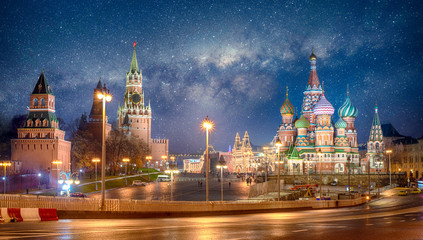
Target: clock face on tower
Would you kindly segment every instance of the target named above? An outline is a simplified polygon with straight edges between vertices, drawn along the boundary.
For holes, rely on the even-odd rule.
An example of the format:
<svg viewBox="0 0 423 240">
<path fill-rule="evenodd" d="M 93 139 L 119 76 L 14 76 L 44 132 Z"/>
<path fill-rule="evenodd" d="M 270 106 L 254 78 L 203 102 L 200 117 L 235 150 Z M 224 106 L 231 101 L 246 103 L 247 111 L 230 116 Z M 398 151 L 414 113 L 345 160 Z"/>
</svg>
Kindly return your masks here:
<svg viewBox="0 0 423 240">
<path fill-rule="evenodd" d="M 137 104 L 141 101 L 141 97 L 140 94 L 136 93 L 134 93 L 131 95 L 131 99 L 133 103 Z"/>
</svg>

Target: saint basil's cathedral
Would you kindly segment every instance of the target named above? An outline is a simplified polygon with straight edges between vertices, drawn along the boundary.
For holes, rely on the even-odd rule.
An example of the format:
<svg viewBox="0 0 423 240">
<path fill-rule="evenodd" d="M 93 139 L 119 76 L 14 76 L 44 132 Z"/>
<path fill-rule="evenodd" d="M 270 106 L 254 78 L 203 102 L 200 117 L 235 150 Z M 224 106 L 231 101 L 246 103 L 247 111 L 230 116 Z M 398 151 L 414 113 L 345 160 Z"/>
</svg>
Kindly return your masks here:
<svg viewBox="0 0 423 240">
<path fill-rule="evenodd" d="M 280 109 L 282 117 L 282 122 L 277 132 L 277 136 L 281 143 L 280 151 L 283 171 L 288 174 L 298 174 L 306 172 L 315 173 L 320 171 L 320 160 L 322 173 L 347 173 L 349 164 L 351 173 L 368 172 L 368 165 L 373 173 L 376 167 L 383 168 L 383 163 L 374 159 L 383 158 L 383 140 L 378 113 L 376 108 L 370 136 L 368 144 L 368 151 L 367 158 L 360 161 L 357 142 L 357 131 L 355 128 L 355 121 L 358 114 L 358 110 L 351 102 L 348 90 L 345 101 L 337 112 L 339 117 L 335 124 L 332 120 L 336 110 L 326 97 L 323 87 L 319 80 L 316 69 L 316 65 L 317 57 L 313 52 L 309 58 L 311 65 L 310 75 L 304 94 L 301 110 L 301 115 L 299 119 L 294 120 L 295 109 L 288 97 L 288 89 L 287 87 L 286 98 Z M 366 161 L 369 159 L 370 163 Z"/>
</svg>

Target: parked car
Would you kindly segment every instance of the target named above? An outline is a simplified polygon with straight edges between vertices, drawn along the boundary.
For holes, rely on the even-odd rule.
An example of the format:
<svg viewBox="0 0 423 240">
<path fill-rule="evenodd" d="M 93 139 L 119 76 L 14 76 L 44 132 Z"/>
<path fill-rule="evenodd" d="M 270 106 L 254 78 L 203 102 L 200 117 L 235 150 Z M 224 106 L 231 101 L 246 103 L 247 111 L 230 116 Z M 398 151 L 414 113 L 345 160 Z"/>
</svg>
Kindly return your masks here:
<svg viewBox="0 0 423 240">
<path fill-rule="evenodd" d="M 413 194 L 420 194 L 421 192 L 422 191 L 418 188 L 413 189 L 410 193 Z"/>
<path fill-rule="evenodd" d="M 408 194 L 407 190 L 401 190 L 398 192 L 398 196 L 407 196 Z"/>
<path fill-rule="evenodd" d="M 74 192 L 70 194 L 70 197 L 83 197 L 84 198 L 88 196 L 80 192 Z"/>
<path fill-rule="evenodd" d="M 332 186 L 336 186 L 338 183 L 335 181 L 333 181 L 329 184 Z"/>
<path fill-rule="evenodd" d="M 137 186 L 145 186 L 148 184 L 146 182 L 142 182 L 142 180 L 134 180 L 132 183 L 132 185 Z"/>
</svg>

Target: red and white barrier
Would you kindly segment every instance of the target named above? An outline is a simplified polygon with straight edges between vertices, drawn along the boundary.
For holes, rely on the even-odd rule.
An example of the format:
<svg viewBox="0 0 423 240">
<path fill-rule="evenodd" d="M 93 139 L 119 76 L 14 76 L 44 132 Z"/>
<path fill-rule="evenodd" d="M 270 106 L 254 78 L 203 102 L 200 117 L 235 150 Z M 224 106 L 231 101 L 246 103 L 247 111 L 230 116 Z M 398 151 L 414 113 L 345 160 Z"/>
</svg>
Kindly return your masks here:
<svg viewBox="0 0 423 240">
<path fill-rule="evenodd" d="M 19 222 L 23 221 L 23 219 L 20 212 L 21 209 L 19 208 L 7 208 L 7 213 L 11 219 L 11 221 Z"/>
<path fill-rule="evenodd" d="M 41 221 L 41 217 L 40 217 L 38 208 L 21 208 L 20 212 L 23 219 L 23 221 Z"/>
<path fill-rule="evenodd" d="M 7 213 L 7 208 L 1 208 L 0 211 L 0 217 L 1 215 L 0 220 L 1 218 L 0 222 L 10 222 L 10 218 L 8 214 Z"/>
<path fill-rule="evenodd" d="M 34 208 L 1 208 L 0 215 L 0 222 L 8 222 L 15 221 L 13 222 L 28 221 L 57 221 L 58 219 L 57 213 L 56 209 Z"/>
<path fill-rule="evenodd" d="M 39 215 L 41 219 L 41 221 L 58 221 L 57 209 L 50 209 L 40 208 L 39 211 Z"/>
</svg>

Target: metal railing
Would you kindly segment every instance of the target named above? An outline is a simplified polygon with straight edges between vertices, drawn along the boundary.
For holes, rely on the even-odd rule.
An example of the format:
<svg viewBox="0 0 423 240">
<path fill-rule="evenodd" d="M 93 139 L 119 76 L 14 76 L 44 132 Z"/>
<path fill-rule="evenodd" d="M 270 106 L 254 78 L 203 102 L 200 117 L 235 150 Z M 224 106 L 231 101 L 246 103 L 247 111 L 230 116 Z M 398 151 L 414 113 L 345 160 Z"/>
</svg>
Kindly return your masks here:
<svg viewBox="0 0 423 240">
<path fill-rule="evenodd" d="M 216 211 L 227 211 L 248 210 L 267 209 L 296 208 L 311 207 L 315 208 L 328 207 L 337 207 L 338 202 L 336 200 L 320 201 L 280 201 L 250 202 L 222 201 L 211 202 L 186 201 L 182 202 L 178 201 L 154 201 L 142 200 L 120 199 L 105 199 L 105 211 L 112 212 L 170 212 L 174 211 L 179 212 L 193 212 Z M 4 194 L 0 196 L 0 208 L 52 208 L 64 211 L 100 211 L 101 199 L 89 198 L 54 197 L 30 195 L 18 195 Z M 357 199 L 349 200 L 343 200 L 343 206 L 351 206 L 358 203 L 362 203 L 363 199 L 359 200 Z"/>
</svg>

